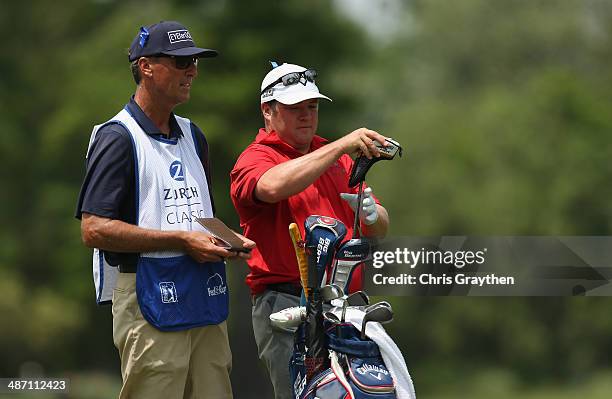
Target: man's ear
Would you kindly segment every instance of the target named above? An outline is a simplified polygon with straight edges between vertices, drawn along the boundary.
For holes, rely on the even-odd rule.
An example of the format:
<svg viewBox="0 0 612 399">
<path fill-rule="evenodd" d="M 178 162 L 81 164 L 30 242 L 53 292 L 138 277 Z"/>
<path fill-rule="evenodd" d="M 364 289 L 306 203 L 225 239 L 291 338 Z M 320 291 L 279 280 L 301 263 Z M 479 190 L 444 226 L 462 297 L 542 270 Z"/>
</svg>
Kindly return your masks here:
<svg viewBox="0 0 612 399">
<path fill-rule="evenodd" d="M 153 72 L 152 69 L 150 60 L 146 57 L 142 57 L 138 60 L 138 64 L 140 69 L 141 74 L 143 77 L 145 76 L 149 78 L 152 77 Z"/>
<path fill-rule="evenodd" d="M 265 120 L 269 122 L 271 120 L 272 116 L 272 105 L 271 107 L 270 103 L 262 103 L 260 107 L 262 114 Z"/>
</svg>

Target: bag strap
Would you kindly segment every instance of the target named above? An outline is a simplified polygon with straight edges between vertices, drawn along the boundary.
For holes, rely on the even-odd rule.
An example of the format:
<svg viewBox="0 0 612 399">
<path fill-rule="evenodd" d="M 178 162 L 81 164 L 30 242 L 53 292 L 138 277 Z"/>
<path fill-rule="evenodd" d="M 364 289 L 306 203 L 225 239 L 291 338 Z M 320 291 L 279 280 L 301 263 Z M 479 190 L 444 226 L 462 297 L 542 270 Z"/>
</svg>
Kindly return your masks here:
<svg viewBox="0 0 612 399">
<path fill-rule="evenodd" d="M 355 396 L 346 377 L 345 373 L 342 367 L 339 362 L 337 352 L 330 350 L 331 369 L 338 380 L 347 392 L 347 396 L 343 397 L 346 399 L 354 399 Z"/>
</svg>

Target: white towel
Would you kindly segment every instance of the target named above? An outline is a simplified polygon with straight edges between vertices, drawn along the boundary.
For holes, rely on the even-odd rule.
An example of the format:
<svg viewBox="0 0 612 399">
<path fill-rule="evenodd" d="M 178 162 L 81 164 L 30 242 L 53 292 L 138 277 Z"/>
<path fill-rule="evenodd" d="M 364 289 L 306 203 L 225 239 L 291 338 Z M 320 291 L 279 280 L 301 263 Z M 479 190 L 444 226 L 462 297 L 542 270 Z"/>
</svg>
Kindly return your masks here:
<svg viewBox="0 0 612 399">
<path fill-rule="evenodd" d="M 401 352 L 395 343 L 388 335 L 380 323 L 376 322 L 368 322 L 366 329 L 366 335 L 378 345 L 382 358 L 392 377 L 395 383 L 396 395 L 398 399 L 416 399 L 416 395 L 412 379 L 408 371 L 405 361 Z M 353 307 L 348 307 L 346 314 L 346 321 L 351 322 L 360 332 L 364 315 L 364 311 Z"/>
</svg>

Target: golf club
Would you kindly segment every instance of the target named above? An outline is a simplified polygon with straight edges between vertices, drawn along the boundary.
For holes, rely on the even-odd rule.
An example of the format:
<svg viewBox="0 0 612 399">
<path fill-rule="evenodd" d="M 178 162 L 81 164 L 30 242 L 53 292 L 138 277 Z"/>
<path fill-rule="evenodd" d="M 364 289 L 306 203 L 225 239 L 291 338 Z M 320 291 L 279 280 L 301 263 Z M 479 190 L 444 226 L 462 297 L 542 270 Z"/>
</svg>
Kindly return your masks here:
<svg viewBox="0 0 612 399">
<path fill-rule="evenodd" d="M 336 324 L 340 323 L 340 319 L 338 317 L 334 312 L 330 311 L 327 311 L 323 313 L 325 319 L 335 324 Z"/>
<path fill-rule="evenodd" d="M 347 301 L 349 306 L 358 306 L 356 307 L 364 306 L 368 306 L 369 304 L 369 296 L 363 291 L 357 291 L 347 296 L 346 301 Z"/>
<path fill-rule="evenodd" d="M 346 311 L 348 306 L 367 306 L 369 303 L 369 298 L 364 291 L 358 291 L 351 294 L 344 299 L 342 306 L 341 321 L 345 322 Z"/>
<path fill-rule="evenodd" d="M 363 310 L 366 311 L 367 311 L 376 307 L 384 306 L 390 308 L 392 311 L 392 307 L 390 303 L 386 301 L 381 301 L 376 303 L 375 303 L 368 306 Z"/>
<path fill-rule="evenodd" d="M 361 339 L 364 340 L 366 339 L 366 327 L 368 322 L 373 321 L 378 322 L 382 324 L 387 323 L 393 320 L 393 312 L 389 307 L 385 306 L 376 306 L 365 312 L 362 323 L 361 335 Z"/>
<path fill-rule="evenodd" d="M 369 159 L 363 154 L 356 159 L 353 167 L 349 181 L 349 187 L 355 187 L 358 183 L 359 185 L 357 200 L 357 205 L 355 213 L 354 225 L 352 238 L 357 238 L 358 234 L 361 235 L 359 221 L 359 216 L 363 194 L 363 184 L 366 174 L 373 164 L 381 160 L 392 160 L 396 154 L 402 155 L 402 147 L 398 142 L 390 138 L 386 138 L 386 145 L 383 145 L 376 141 L 373 142 L 380 152 L 380 156 Z"/>
<path fill-rule="evenodd" d="M 331 285 L 326 285 L 320 288 L 320 293 L 321 297 L 324 302 L 330 302 L 335 299 L 340 298 L 344 295 L 344 293 L 342 289 L 336 284 L 329 284 Z"/>
</svg>

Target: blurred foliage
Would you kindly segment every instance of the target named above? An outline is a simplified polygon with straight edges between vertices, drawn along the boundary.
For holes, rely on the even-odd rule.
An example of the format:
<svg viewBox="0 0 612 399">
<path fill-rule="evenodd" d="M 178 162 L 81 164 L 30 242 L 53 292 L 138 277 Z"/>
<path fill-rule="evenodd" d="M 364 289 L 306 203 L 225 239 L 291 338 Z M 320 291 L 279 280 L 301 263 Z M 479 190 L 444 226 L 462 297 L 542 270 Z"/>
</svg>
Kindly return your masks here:
<svg viewBox="0 0 612 399">
<path fill-rule="evenodd" d="M 292 62 L 317 68 L 319 87 L 335 101 L 320 105 L 320 134 L 333 139 L 364 125 L 397 139 L 405 146 L 404 158 L 373 169 L 367 178 L 391 214 L 393 235 L 480 234 L 610 235 L 612 228 L 612 147 L 608 145 L 612 114 L 612 5 L 604 0 L 574 1 L 404 1 L 401 28 L 381 44 L 335 9 L 333 2 L 321 0 L 254 3 L 244 0 L 206 1 L 88 1 L 64 0 L 52 3 L 35 0 L 28 2 L 4 2 L 0 14 L 0 31 L 7 38 L 0 53 L 1 182 L 0 199 L 4 208 L 0 218 L 0 312 L 4 320 L 0 334 L 0 375 L 18 376 L 25 361 L 36 361 L 48 375 L 73 377 L 73 397 L 109 397 L 117 390 L 118 359 L 112 343 L 110 308 L 97 308 L 93 300 L 90 251 L 81 245 L 78 221 L 72 217 L 84 169 L 84 157 L 92 126 L 109 118 L 127 102 L 134 88 L 127 61 L 127 48 L 139 27 L 163 19 L 176 19 L 187 25 L 200 46 L 218 49 L 222 56 L 201 62 L 191 101 L 176 111 L 192 119 L 205 131 L 211 148 L 214 193 L 220 217 L 236 228 L 238 220 L 229 200 L 229 172 L 236 158 L 262 125 L 259 110 L 259 86 L 271 60 Z M 611 300 L 600 298 L 393 298 L 389 298 L 396 312 L 396 322 L 388 327 L 407 359 L 419 393 L 434 398 L 469 397 L 582 398 L 609 398 L 612 343 Z M 267 379 L 257 358 L 251 331 L 249 297 L 242 281 L 247 271 L 244 263 L 228 264 L 231 293 L 230 337 L 234 354 L 233 380 L 236 397 L 266 397 L 271 387 L 237 382 Z M 86 390 L 95 385 L 102 387 L 98 392 Z"/>
</svg>

